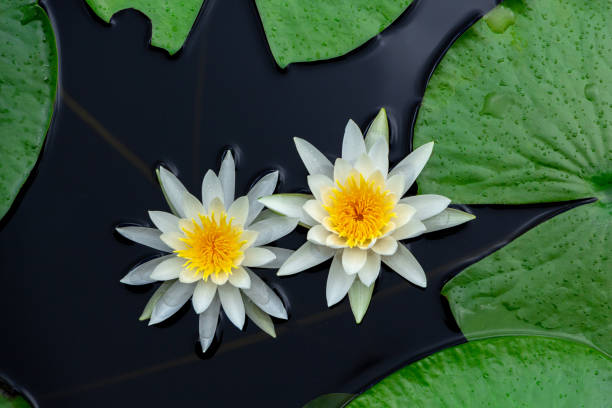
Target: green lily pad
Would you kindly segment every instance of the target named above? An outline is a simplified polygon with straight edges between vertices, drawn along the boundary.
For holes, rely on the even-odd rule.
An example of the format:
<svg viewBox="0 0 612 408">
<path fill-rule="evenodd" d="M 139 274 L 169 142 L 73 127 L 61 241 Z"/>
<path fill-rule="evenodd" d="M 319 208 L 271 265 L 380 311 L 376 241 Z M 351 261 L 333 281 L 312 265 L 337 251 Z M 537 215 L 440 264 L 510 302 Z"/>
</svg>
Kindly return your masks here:
<svg viewBox="0 0 612 408">
<path fill-rule="evenodd" d="M 151 45 L 165 49 L 172 55 L 179 51 L 185 42 L 198 16 L 204 0 L 86 0 L 93 11 L 105 22 L 109 23 L 113 15 L 122 10 L 132 8 L 140 11 L 150 19 L 152 27 Z"/>
<path fill-rule="evenodd" d="M 437 143 L 434 156 L 419 178 L 420 192 L 443 194 L 463 203 L 490 203 L 523 204 L 596 197 L 598 202 L 579 207 L 540 225 L 489 257 L 477 263 L 450 281 L 443 289 L 459 325 L 469 340 L 490 335 L 526 333 L 560 336 L 580 340 L 612 355 L 612 98 L 612 28 L 608 17 L 612 15 L 612 3 L 606 0 L 541 0 L 529 2 L 509 0 L 474 25 L 452 46 L 431 79 L 415 129 L 415 146 L 434 139 Z"/>
<path fill-rule="evenodd" d="M 4 0 L 0 8 L 0 219 L 6 214 L 35 164 L 42 147 L 51 118 L 56 91 L 58 66 L 55 39 L 51 24 L 44 10 L 33 0 Z"/>
<path fill-rule="evenodd" d="M 368 41 L 386 28 L 401 15 L 412 2 L 411 0 L 322 0 L 255 0 L 261 18 L 271 51 L 278 65 L 283 68 L 291 63 L 330 59 L 346 54 Z"/>
<path fill-rule="evenodd" d="M 31 405 L 21 396 L 7 397 L 0 395 L 0 408 L 31 408 Z"/>
<path fill-rule="evenodd" d="M 501 337 L 471 342 L 443 350 L 398 371 L 384 379 L 349 404 L 350 408 L 401 407 L 541 407 L 604 407 L 609 405 L 612 392 L 612 360 L 592 349 L 579 344 L 562 340 L 537 337 Z"/>
<path fill-rule="evenodd" d="M 342 408 L 353 398 L 353 394 L 343 393 L 332 393 L 320 396 L 306 404 L 303 408 Z"/>
</svg>

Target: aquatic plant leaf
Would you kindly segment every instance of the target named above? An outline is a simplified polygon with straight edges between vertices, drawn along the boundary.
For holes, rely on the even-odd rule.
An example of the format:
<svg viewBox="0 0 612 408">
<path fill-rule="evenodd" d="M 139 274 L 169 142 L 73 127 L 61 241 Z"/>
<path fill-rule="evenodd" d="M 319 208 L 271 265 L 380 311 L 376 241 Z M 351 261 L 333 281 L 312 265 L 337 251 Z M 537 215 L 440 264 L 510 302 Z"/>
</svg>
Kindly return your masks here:
<svg viewBox="0 0 612 408">
<path fill-rule="evenodd" d="M 593 197 L 599 198 L 598 202 L 579 207 L 542 224 L 487 258 L 475 264 L 450 281 L 443 289 L 459 325 L 468 339 L 494 335 L 523 333 L 561 336 L 579 340 L 612 354 L 612 134 L 612 28 L 607 18 L 612 14 L 612 3 L 604 0 L 584 1 L 540 0 L 536 2 L 509 0 L 471 28 L 455 42 L 436 70 L 427 89 L 415 129 L 415 146 L 436 140 L 435 154 L 419 178 L 419 192 L 443 194 L 463 203 L 495 203 L 514 204 L 548 202 Z"/>
<path fill-rule="evenodd" d="M 332 2 L 325 0 L 255 0 L 271 51 L 278 65 L 283 68 L 291 63 L 330 59 L 343 55 L 355 49 L 382 31 L 401 15 L 412 2 L 412 0 L 336 0 Z"/>
<path fill-rule="evenodd" d="M 56 91 L 58 66 L 55 38 L 48 16 L 35 0 L 11 0 L 0 5 L 0 219 L 6 214 L 34 166 L 41 151 L 51 118 Z"/>
<path fill-rule="evenodd" d="M 31 408 L 31 406 L 27 400 L 21 396 L 5 396 L 0 394 L 0 408 Z"/>
<path fill-rule="evenodd" d="M 345 406 L 351 399 L 355 395 L 346 393 L 331 393 L 329 394 L 325 394 L 318 397 L 306 404 L 303 408 L 341 408 Z"/>
<path fill-rule="evenodd" d="M 359 396 L 349 404 L 349 408 L 442 407 L 540 407 L 553 406 L 576 407 L 607 407 L 612 390 L 612 360 L 587 346 L 563 340 L 538 337 L 502 337 L 470 342 L 443 350 L 395 372 Z"/>
<path fill-rule="evenodd" d="M 140 11 L 150 19 L 152 27 L 151 45 L 165 49 L 172 55 L 179 51 L 185 42 L 198 16 L 204 0 L 184 0 L 180 1 L 172 0 L 85 0 L 91 8 L 105 22 L 109 23 L 113 15 L 122 10 L 132 8 Z"/>
</svg>

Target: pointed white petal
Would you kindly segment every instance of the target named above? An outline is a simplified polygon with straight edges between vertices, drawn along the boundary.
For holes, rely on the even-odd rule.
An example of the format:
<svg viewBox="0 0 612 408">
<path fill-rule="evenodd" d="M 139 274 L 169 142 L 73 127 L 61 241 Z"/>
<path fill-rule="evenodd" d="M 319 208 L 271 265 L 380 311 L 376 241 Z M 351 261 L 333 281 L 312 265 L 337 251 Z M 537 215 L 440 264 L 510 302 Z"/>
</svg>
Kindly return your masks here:
<svg viewBox="0 0 612 408">
<path fill-rule="evenodd" d="M 355 279 L 349 291 L 349 299 L 351 308 L 355 318 L 356 324 L 360 324 L 367 310 L 371 300 L 372 294 L 374 288 L 374 284 L 370 285 L 369 287 L 363 284 L 360 279 Z"/>
<path fill-rule="evenodd" d="M 388 146 L 389 142 L 389 128 L 387 115 L 385 109 L 381 108 L 379 112 L 370 126 L 367 132 L 365 139 L 366 148 L 369 153 L 372 148 L 378 140 L 384 140 Z"/>
<path fill-rule="evenodd" d="M 399 245 L 398 249 L 394 255 L 390 256 L 383 256 L 382 261 L 401 276 L 410 282 L 418 286 L 425 288 L 427 284 L 427 279 L 424 270 L 416 259 L 404 245 Z"/>
<path fill-rule="evenodd" d="M 377 170 L 373 162 L 368 155 L 364 153 L 363 155 L 359 157 L 354 166 L 355 170 L 365 177 L 367 180 L 369 176 Z"/>
<path fill-rule="evenodd" d="M 397 240 L 401 240 L 414 238 L 421 235 L 426 232 L 426 227 L 422 222 L 415 218 L 411 218 L 409 222 L 394 231 L 391 235 Z"/>
<path fill-rule="evenodd" d="M 267 246 L 260 247 L 266 249 L 270 251 L 275 255 L 275 259 L 265 264 L 260 266 L 260 268 L 280 268 L 282 265 L 295 251 L 283 248 Z"/>
<path fill-rule="evenodd" d="M 307 242 L 306 242 L 288 258 L 286 262 L 282 266 L 277 273 L 278 276 L 282 276 L 294 274 L 310 268 L 323 262 L 330 258 L 334 255 L 334 250 L 326 247 Z"/>
<path fill-rule="evenodd" d="M 264 220 L 255 222 L 249 226 L 249 230 L 258 232 L 258 236 L 253 246 L 259 246 L 264 245 L 277 240 L 285 236 L 291 232 L 297 227 L 298 219 L 284 216 L 275 215 Z"/>
<path fill-rule="evenodd" d="M 282 301 L 270 287 L 264 283 L 262 279 L 249 269 L 245 268 L 251 279 L 251 288 L 243 290 L 243 293 L 247 295 L 256 305 L 266 313 L 272 316 L 282 319 L 287 319 L 287 313 Z"/>
<path fill-rule="evenodd" d="M 399 200 L 406 190 L 405 189 L 405 180 L 403 174 L 397 174 L 393 175 L 391 174 L 386 183 L 386 187 L 396 198 L 399 202 Z"/>
<path fill-rule="evenodd" d="M 196 313 L 199 314 L 203 313 L 211 304 L 215 296 L 217 289 L 217 285 L 210 280 L 206 281 L 200 279 L 196 285 L 192 298 L 193 307 Z"/>
<path fill-rule="evenodd" d="M 389 167 L 389 145 L 387 141 L 381 139 L 377 141 L 371 149 L 370 149 L 368 154 L 375 168 L 379 170 L 383 175 L 386 179 L 388 173 Z"/>
<path fill-rule="evenodd" d="M 394 209 L 396 216 L 393 220 L 394 225 L 395 223 L 395 228 L 401 227 L 410 221 L 416 214 L 416 209 L 410 205 L 402 203 L 398 203 Z"/>
<path fill-rule="evenodd" d="M 213 170 L 208 170 L 205 175 L 203 179 L 202 186 L 202 202 L 205 208 L 210 211 L 210 204 L 216 197 L 223 203 L 224 198 L 224 194 L 221 182 Z"/>
<path fill-rule="evenodd" d="M 172 249 L 160 239 L 162 232 L 156 229 L 144 227 L 129 226 L 127 227 L 117 227 L 116 230 L 122 236 L 132 241 L 149 247 L 155 249 L 166 252 L 172 252 Z"/>
<path fill-rule="evenodd" d="M 330 161 L 316 148 L 310 143 L 303 139 L 295 137 L 294 140 L 299 155 L 308 171 L 310 175 L 317 174 L 321 174 L 331 178 L 333 174 L 333 167 Z"/>
<path fill-rule="evenodd" d="M 476 218 L 474 215 L 452 208 L 447 208 L 439 214 L 423 221 L 428 233 L 431 232 L 454 227 L 472 220 Z"/>
<path fill-rule="evenodd" d="M 235 189 L 235 162 L 232 153 L 228 150 L 225 154 L 221 164 L 218 177 L 223 191 L 223 202 L 228 205 L 234 201 Z"/>
<path fill-rule="evenodd" d="M 187 243 L 186 245 L 181 239 L 185 238 L 183 233 L 173 232 L 168 232 L 170 233 L 165 233 L 160 235 L 159 239 L 170 248 L 171 248 L 168 252 L 175 250 L 180 250 L 188 248 Z"/>
<path fill-rule="evenodd" d="M 334 181 L 339 183 L 344 184 L 347 178 L 353 170 L 353 165 L 346 160 L 341 158 L 337 158 L 335 162 L 334 169 Z"/>
<path fill-rule="evenodd" d="M 349 120 L 346 126 L 342 147 L 342 159 L 349 161 L 352 165 L 356 162 L 358 158 L 366 152 L 365 142 L 361 131 L 358 126 L 353 120 Z"/>
<path fill-rule="evenodd" d="M 328 212 L 324 209 L 321 203 L 317 200 L 308 200 L 303 206 L 303 211 L 305 211 L 311 218 L 320 223 L 322 223 L 325 218 L 329 216 Z"/>
<path fill-rule="evenodd" d="M 256 305 L 243 293 L 242 297 L 245 308 L 246 315 L 263 331 L 268 334 L 272 337 L 276 338 L 276 334 L 273 322 L 269 315 L 263 311 Z"/>
<path fill-rule="evenodd" d="M 388 256 L 393 255 L 397 250 L 399 245 L 396 239 L 390 236 L 388 236 L 377 240 L 376 244 L 371 248 L 376 254 Z"/>
<path fill-rule="evenodd" d="M 364 265 L 367 259 L 367 251 L 362 250 L 358 248 L 344 248 L 342 255 L 342 265 L 344 269 L 347 274 L 354 274 L 358 272 Z"/>
<path fill-rule="evenodd" d="M 173 279 L 177 279 L 183 267 L 185 260 L 174 256 L 170 256 L 156 267 L 151 274 L 151 278 L 160 281 L 165 281 Z"/>
<path fill-rule="evenodd" d="M 341 253 L 337 252 L 333 259 L 329 272 L 326 287 L 326 296 L 328 308 L 337 303 L 345 297 L 354 280 L 356 275 L 348 275 L 344 270 L 342 266 Z"/>
<path fill-rule="evenodd" d="M 160 298 L 153 309 L 149 324 L 152 325 L 165 320 L 170 317 L 180 309 L 189 299 L 193 293 L 195 285 L 193 284 L 187 284 L 177 281 L 175 281 Z"/>
<path fill-rule="evenodd" d="M 249 212 L 249 200 L 247 196 L 242 196 L 232 203 L 228 210 L 228 214 L 229 218 L 233 220 L 232 224 L 239 226 L 244 226 L 247 220 Z"/>
<path fill-rule="evenodd" d="M 209 279 L 215 284 L 219 286 L 221 286 L 225 284 L 228 280 L 229 279 L 229 275 L 225 272 L 221 272 L 217 274 L 215 273 L 211 274 L 208 279 Z"/>
<path fill-rule="evenodd" d="M 326 241 L 328 237 L 331 233 L 327 229 L 321 225 L 316 225 L 309 229 L 307 236 L 307 240 L 315 244 L 322 245 L 326 245 Z"/>
<path fill-rule="evenodd" d="M 220 310 L 220 302 L 218 296 L 215 296 L 209 306 L 199 317 L 199 335 L 202 351 L 205 352 L 209 347 L 212 344 L 218 322 L 218 318 Z"/>
<path fill-rule="evenodd" d="M 201 202 L 194 196 L 188 192 L 184 192 L 183 199 L 182 204 L 183 202 L 183 212 L 186 218 L 198 220 L 201 213 L 203 215 L 207 213 Z"/>
<path fill-rule="evenodd" d="M 254 245 L 254 243 L 257 239 L 259 235 L 260 234 L 256 231 L 248 230 L 244 230 L 241 235 L 240 239 L 246 241 L 242 248 L 244 250 Z"/>
<path fill-rule="evenodd" d="M 416 149 L 405 158 L 391 171 L 390 176 L 401 174 L 404 176 L 404 181 L 405 185 L 401 195 L 405 194 L 417 178 L 429 159 L 433 150 L 434 142 L 430 142 Z"/>
<path fill-rule="evenodd" d="M 322 175 L 319 174 L 315 175 L 310 175 L 306 178 L 310 189 L 313 194 L 318 201 L 324 202 L 324 199 L 334 187 L 333 181 L 329 177 Z"/>
<path fill-rule="evenodd" d="M 426 194 L 421 195 L 406 197 L 400 200 L 400 203 L 408 204 L 409 205 L 416 209 L 415 217 L 420 220 L 428 219 L 440 213 L 447 208 L 451 201 L 451 200 L 446 197 L 440 195 Z"/>
<path fill-rule="evenodd" d="M 229 276 L 229 283 L 238 288 L 245 289 L 250 288 L 251 282 L 250 277 L 243 267 L 239 267 L 232 270 L 232 272 Z"/>
<path fill-rule="evenodd" d="M 329 233 L 329 234 L 326 240 L 325 245 L 331 248 L 338 249 L 343 248 L 348 248 L 347 239 L 339 236 L 335 233 Z"/>
<path fill-rule="evenodd" d="M 208 210 L 208 215 L 213 217 L 216 221 L 217 222 L 219 222 L 222 213 L 225 212 L 225 208 L 220 198 L 216 197 L 209 203 Z"/>
<path fill-rule="evenodd" d="M 381 262 L 381 257 L 376 253 L 372 251 L 368 251 L 368 257 L 366 262 L 364 266 L 359 270 L 358 275 L 362 283 L 366 286 L 371 286 L 379 275 Z"/>
<path fill-rule="evenodd" d="M 172 212 L 184 219 L 183 205 L 182 203 L 183 195 L 187 191 L 183 184 L 178 179 L 174 174 L 164 167 L 160 166 L 157 171 L 158 179 L 164 195 Z"/>
<path fill-rule="evenodd" d="M 187 283 L 194 283 L 200 280 L 202 280 L 202 273 L 196 270 L 189 270 L 185 268 L 181 268 L 181 269 L 178 276 L 180 282 Z"/>
<path fill-rule="evenodd" d="M 218 287 L 219 298 L 224 311 L 229 320 L 239 329 L 243 329 L 245 318 L 245 313 L 244 306 L 240 292 L 240 289 L 231 285 L 224 285 Z"/>
<path fill-rule="evenodd" d="M 270 251 L 266 249 L 262 248 L 254 247 L 250 247 L 245 251 L 243 260 L 242 265 L 249 267 L 258 267 L 267 264 L 275 259 L 275 255 Z"/>
<path fill-rule="evenodd" d="M 158 265 L 168 259 L 175 257 L 175 255 L 168 255 L 159 257 L 140 264 L 135 267 L 119 281 L 124 284 L 133 285 L 143 285 L 151 283 L 156 281 L 151 276 L 151 274 Z"/>
<path fill-rule="evenodd" d="M 304 204 L 310 200 L 314 199 L 313 195 L 301 194 L 277 194 L 269 196 L 263 197 L 259 199 L 259 203 L 263 206 L 264 205 L 274 212 L 293 218 L 298 218 L 300 223 L 309 226 L 315 225 L 316 221 L 306 213 L 303 209 Z"/>
<path fill-rule="evenodd" d="M 140 317 L 139 316 L 139 321 L 142 321 L 150 319 L 154 308 L 157 303 L 166 292 L 176 281 L 165 281 L 160 285 L 151 297 L 147 303 Z"/>
<path fill-rule="evenodd" d="M 149 216 L 154 224 L 160 231 L 165 232 L 176 232 L 180 231 L 179 226 L 179 218 L 173 214 L 161 211 L 149 211 Z"/>
<path fill-rule="evenodd" d="M 249 200 L 249 214 L 245 225 L 248 226 L 259 214 L 265 205 L 258 201 L 261 198 L 273 194 L 278 181 L 278 170 L 265 175 L 254 184 L 248 193 L 247 196 Z"/>
</svg>

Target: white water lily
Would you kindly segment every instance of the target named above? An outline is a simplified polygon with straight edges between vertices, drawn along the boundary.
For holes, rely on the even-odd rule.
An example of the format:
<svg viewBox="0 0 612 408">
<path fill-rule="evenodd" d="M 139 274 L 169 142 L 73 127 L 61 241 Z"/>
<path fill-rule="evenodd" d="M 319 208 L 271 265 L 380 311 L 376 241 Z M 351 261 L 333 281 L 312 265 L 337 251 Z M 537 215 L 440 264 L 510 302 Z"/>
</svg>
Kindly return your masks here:
<svg viewBox="0 0 612 408">
<path fill-rule="evenodd" d="M 408 249 L 398 241 L 416 237 L 422 234 L 459 225 L 475 218 L 472 214 L 447 207 L 452 200 L 440 195 L 418 195 L 403 198 L 426 164 L 433 150 L 433 142 L 418 147 L 389 172 L 389 128 L 385 110 L 381 109 L 364 138 L 357 124 L 349 119 L 342 144 L 342 156 L 333 164 L 309 142 L 295 137 L 297 150 L 309 173 L 307 181 L 312 194 L 278 194 L 261 198 L 260 202 L 275 212 L 299 219 L 302 225 L 309 227 L 307 242 L 286 260 L 278 271 L 279 276 L 295 274 L 333 258 L 327 280 L 326 296 L 328 307 L 336 304 L 348 294 L 356 322 L 360 323 L 370 302 L 374 283 L 378 276 L 382 262 L 407 280 L 420 287 L 426 287 L 427 280 L 424 270 Z"/>
<path fill-rule="evenodd" d="M 158 177 L 164 194 L 172 212 L 150 211 L 149 215 L 156 228 L 138 227 L 118 227 L 117 231 L 126 238 L 169 254 L 143 263 L 129 272 L 121 281 L 126 284 L 141 285 L 159 281 L 164 282 L 154 294 L 140 319 L 150 318 L 149 324 L 156 324 L 172 316 L 191 298 L 194 310 L 199 316 L 199 331 L 202 350 L 206 351 L 213 340 L 221 308 L 235 326 L 242 330 L 247 315 L 259 327 L 272 336 L 276 336 L 271 316 L 287 320 L 287 313 L 282 301 L 250 268 L 277 268 L 294 252 L 287 249 L 265 246 L 293 231 L 298 223 L 298 219 L 261 211 L 264 206 L 256 200 L 260 197 L 274 192 L 278 179 L 278 172 L 269 173 L 260 179 L 245 196 L 234 199 L 235 165 L 231 151 L 226 151 L 218 176 L 211 169 L 206 173 L 202 185 L 202 202 L 190 194 L 177 177 L 164 167 L 158 168 Z"/>
</svg>

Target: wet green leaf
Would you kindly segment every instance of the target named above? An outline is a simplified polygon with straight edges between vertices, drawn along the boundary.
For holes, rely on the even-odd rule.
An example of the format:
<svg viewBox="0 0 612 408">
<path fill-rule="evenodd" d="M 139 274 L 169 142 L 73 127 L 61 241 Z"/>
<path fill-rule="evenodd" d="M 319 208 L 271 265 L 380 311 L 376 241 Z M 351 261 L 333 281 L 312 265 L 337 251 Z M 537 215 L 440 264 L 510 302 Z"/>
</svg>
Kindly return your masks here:
<svg viewBox="0 0 612 408">
<path fill-rule="evenodd" d="M 184 0 L 180 1 L 172 0 L 86 0 L 93 11 L 103 20 L 108 23 L 114 14 L 122 10 L 132 8 L 140 11 L 150 19 L 152 27 L 151 45 L 165 49 L 172 55 L 179 51 L 185 42 L 198 16 L 204 0 Z"/>
<path fill-rule="evenodd" d="M 345 406 L 348 401 L 350 401 L 354 394 L 342 393 L 331 393 L 320 396 L 306 404 L 303 408 L 341 408 Z"/>
<path fill-rule="evenodd" d="M 58 62 L 54 34 L 48 17 L 42 8 L 33 0 L 5 0 L 0 7 L 0 219 L 6 214 L 35 164 L 42 147 L 51 118 L 56 91 Z"/>
<path fill-rule="evenodd" d="M 564 340 L 539 337 L 503 337 L 476 341 L 449 348 L 410 365 L 389 376 L 358 397 L 348 405 L 352 408 L 439 407 L 494 407 L 498 408 L 535 407 L 605 407 L 609 405 L 612 392 L 612 361 L 599 352 L 582 345 Z"/>
<path fill-rule="evenodd" d="M 31 405 L 21 396 L 16 396 L 12 397 L 0 395 L 0 408 L 31 408 Z"/>
<path fill-rule="evenodd" d="M 612 13 L 612 3 L 605 0 L 582 1 L 541 0 L 530 2 L 509 0 L 471 28 L 452 46 L 431 79 L 415 129 L 415 146 L 436 140 L 434 155 L 418 180 L 420 192 L 443 194 L 458 202 L 512 204 L 550 202 L 597 196 L 599 202 L 579 207 L 542 224 L 491 256 L 474 265 L 449 282 L 443 289 L 459 325 L 469 340 L 491 335 L 526 333 L 561 336 L 579 340 L 612 354 L 612 79 L 612 28 L 608 18 Z"/>
<path fill-rule="evenodd" d="M 331 2 L 327 0 L 255 0 L 272 53 L 279 66 L 285 68 L 289 63 L 330 59 L 350 52 L 381 32 L 400 16 L 412 2 L 412 0 L 335 0 Z"/>
</svg>

